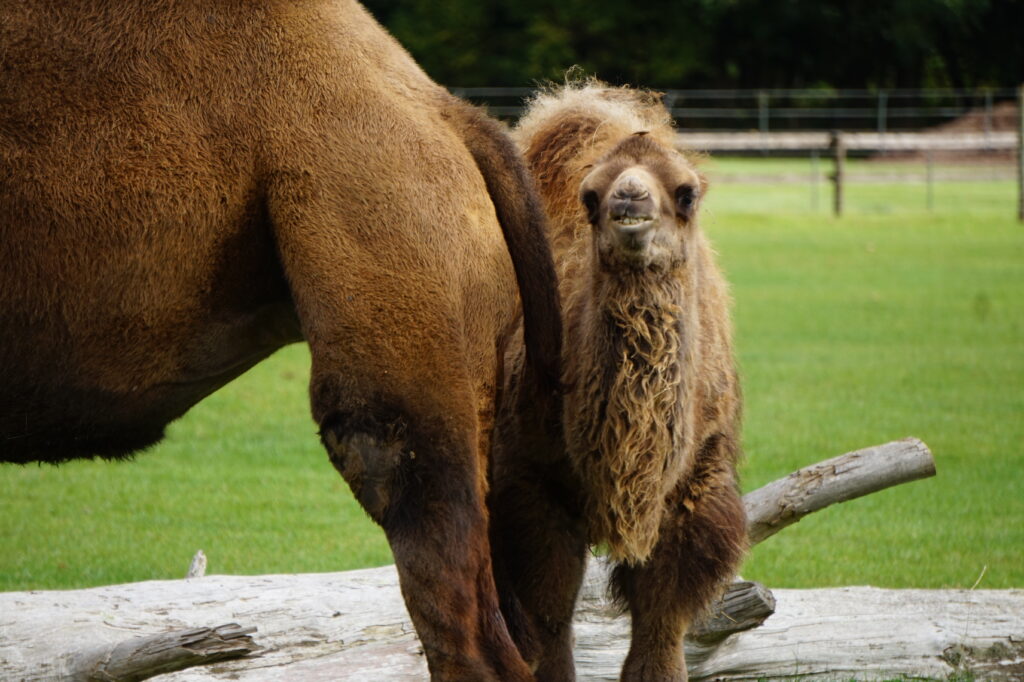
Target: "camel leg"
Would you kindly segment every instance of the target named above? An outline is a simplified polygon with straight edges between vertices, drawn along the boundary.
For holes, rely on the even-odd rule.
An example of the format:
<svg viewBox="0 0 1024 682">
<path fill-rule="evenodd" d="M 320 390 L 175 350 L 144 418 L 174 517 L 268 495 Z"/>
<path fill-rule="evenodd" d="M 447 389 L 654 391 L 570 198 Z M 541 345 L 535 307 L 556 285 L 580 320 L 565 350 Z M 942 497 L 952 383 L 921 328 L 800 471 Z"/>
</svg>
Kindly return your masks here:
<svg viewBox="0 0 1024 682">
<path fill-rule="evenodd" d="M 645 563 L 634 565 L 620 564 L 614 570 L 612 580 L 616 597 L 628 608 L 632 623 L 631 645 L 621 676 L 622 682 L 681 682 L 687 679 L 683 648 L 683 638 L 689 625 L 706 607 L 737 568 L 745 546 L 745 514 L 732 469 L 720 448 L 719 439 L 712 437 L 701 452 L 693 474 L 676 490 L 653 553 Z"/>
<path fill-rule="evenodd" d="M 535 471 L 507 472 L 495 481 L 490 500 L 492 545 L 495 556 L 495 567 L 502 607 L 514 640 L 534 672 L 538 682 L 574 680 L 572 617 L 577 596 L 584 574 L 587 545 L 584 528 L 574 501 L 573 487 L 564 486 L 565 475 L 554 471 Z"/>
<path fill-rule="evenodd" d="M 326 260 L 319 251 L 306 255 L 297 241 L 285 243 L 281 251 L 293 248 L 301 255 L 286 265 L 312 358 L 311 398 L 313 414 L 329 456 L 367 513 L 383 528 L 391 546 L 406 604 L 425 651 L 432 679 L 525 682 L 533 678 L 509 634 L 501 614 L 493 576 L 485 506 L 488 437 L 492 425 L 497 345 L 492 338 L 488 355 L 485 335 L 466 337 L 461 320 L 440 294 L 424 295 L 424 285 L 396 269 L 362 267 L 354 260 L 332 259 L 340 265 L 327 275 L 308 271 Z"/>
<path fill-rule="evenodd" d="M 425 651 L 433 680 L 532 680 L 507 631 L 500 610 L 492 570 L 481 479 L 476 453 L 477 433 L 471 426 L 471 412 L 449 405 L 437 411 L 423 409 L 426 388 L 413 400 L 383 393 L 372 396 L 355 388 L 353 381 L 330 376 L 314 376 L 313 400 L 322 438 L 334 466 L 339 470 L 368 514 L 384 529 L 395 557 L 403 595 Z"/>
</svg>

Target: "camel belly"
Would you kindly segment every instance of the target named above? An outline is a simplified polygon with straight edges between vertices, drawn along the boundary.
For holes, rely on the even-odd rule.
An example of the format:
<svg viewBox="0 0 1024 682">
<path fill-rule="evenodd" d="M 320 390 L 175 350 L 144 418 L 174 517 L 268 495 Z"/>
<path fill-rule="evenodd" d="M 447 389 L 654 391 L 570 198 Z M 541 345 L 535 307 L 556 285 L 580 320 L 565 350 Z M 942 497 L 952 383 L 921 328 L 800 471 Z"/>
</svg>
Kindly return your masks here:
<svg viewBox="0 0 1024 682">
<path fill-rule="evenodd" d="M 2 362 L 6 380 L 0 389 L 0 461 L 59 461 L 90 456 L 121 457 L 160 441 L 165 426 L 209 394 L 218 389 L 285 344 L 301 338 L 291 305 L 280 302 L 187 330 L 188 334 L 171 334 L 165 329 L 147 336 L 129 338 L 115 333 L 98 335 L 107 340 L 89 348 L 87 333 L 76 339 L 58 333 L 49 338 L 39 330 L 29 336 L 31 348 L 5 340 Z M 97 315 L 96 330 L 104 329 L 102 315 Z M 153 359 L 140 363 L 138 359 L 148 355 Z M 162 362 L 164 371 L 154 371 Z"/>
</svg>

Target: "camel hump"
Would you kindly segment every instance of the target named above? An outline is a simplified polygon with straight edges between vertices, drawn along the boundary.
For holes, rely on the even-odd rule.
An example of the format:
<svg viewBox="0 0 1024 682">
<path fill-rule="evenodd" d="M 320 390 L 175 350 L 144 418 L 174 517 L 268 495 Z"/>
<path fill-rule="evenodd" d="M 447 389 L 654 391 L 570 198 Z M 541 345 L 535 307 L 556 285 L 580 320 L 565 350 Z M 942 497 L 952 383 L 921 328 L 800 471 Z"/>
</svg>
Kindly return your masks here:
<svg viewBox="0 0 1024 682">
<path fill-rule="evenodd" d="M 483 177 L 512 259 L 522 303 L 527 359 L 542 389 L 553 390 L 561 386 L 561 359 L 562 325 L 556 275 L 552 253 L 547 237 L 546 218 L 531 177 L 510 137 L 501 124 L 487 116 L 477 109 L 453 97 L 446 111 L 447 117 L 456 127 Z"/>
</svg>

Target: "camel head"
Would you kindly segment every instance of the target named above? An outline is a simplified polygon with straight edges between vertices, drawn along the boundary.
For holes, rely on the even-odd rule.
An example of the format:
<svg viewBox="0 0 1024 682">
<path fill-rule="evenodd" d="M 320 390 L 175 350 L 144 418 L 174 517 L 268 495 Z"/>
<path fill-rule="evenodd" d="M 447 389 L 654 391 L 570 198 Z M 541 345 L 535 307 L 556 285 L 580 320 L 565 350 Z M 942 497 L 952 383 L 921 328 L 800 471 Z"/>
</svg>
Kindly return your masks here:
<svg viewBox="0 0 1024 682">
<path fill-rule="evenodd" d="M 703 177 L 683 155 L 671 148 L 666 147 L 643 131 L 627 137 L 596 162 L 581 184 L 580 197 L 593 230 L 593 243 L 602 268 L 608 270 L 650 270 L 668 272 L 682 266 L 687 260 L 688 235 L 695 224 L 697 206 L 705 185 Z"/>
</svg>

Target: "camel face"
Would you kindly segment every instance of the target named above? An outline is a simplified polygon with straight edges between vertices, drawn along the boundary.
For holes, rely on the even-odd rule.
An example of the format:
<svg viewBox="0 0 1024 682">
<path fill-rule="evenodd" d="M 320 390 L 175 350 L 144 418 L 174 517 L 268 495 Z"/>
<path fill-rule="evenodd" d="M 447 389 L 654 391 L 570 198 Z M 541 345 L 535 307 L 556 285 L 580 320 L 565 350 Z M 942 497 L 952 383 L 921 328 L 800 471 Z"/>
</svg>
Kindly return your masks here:
<svg viewBox="0 0 1024 682">
<path fill-rule="evenodd" d="M 667 271 L 680 266 L 686 261 L 688 227 L 693 220 L 700 195 L 701 178 L 684 157 L 655 143 L 642 134 L 635 134 L 618 145 L 597 163 L 581 183 L 580 197 L 594 231 L 594 243 L 600 262 L 608 269 L 650 269 Z"/>
</svg>

